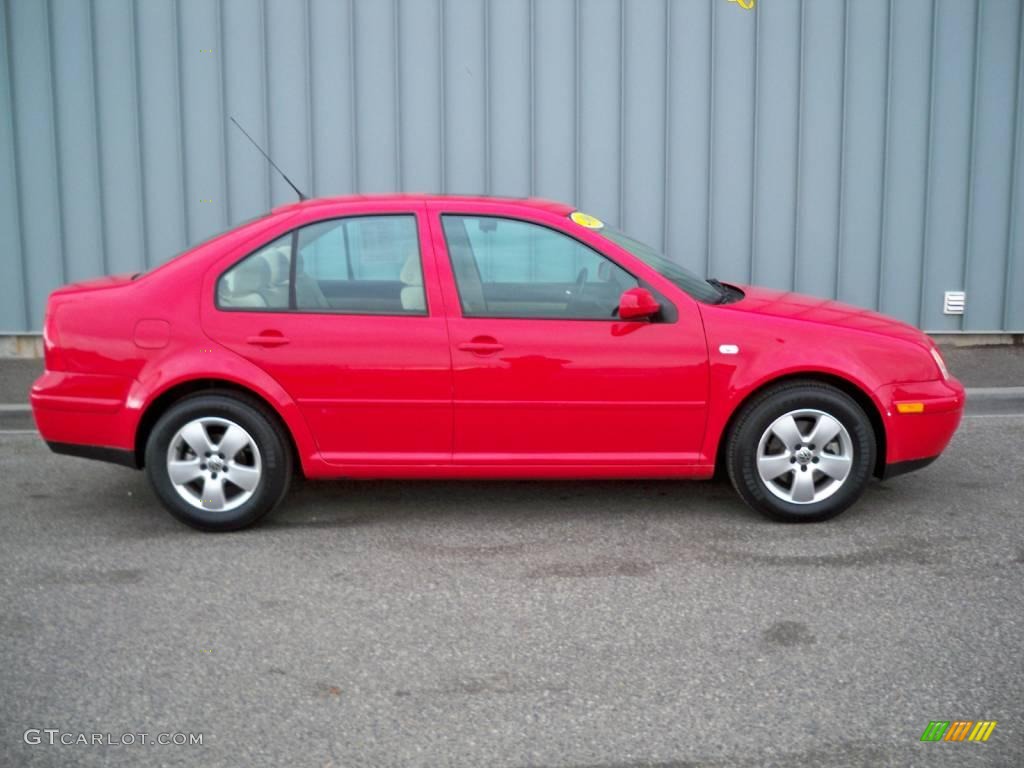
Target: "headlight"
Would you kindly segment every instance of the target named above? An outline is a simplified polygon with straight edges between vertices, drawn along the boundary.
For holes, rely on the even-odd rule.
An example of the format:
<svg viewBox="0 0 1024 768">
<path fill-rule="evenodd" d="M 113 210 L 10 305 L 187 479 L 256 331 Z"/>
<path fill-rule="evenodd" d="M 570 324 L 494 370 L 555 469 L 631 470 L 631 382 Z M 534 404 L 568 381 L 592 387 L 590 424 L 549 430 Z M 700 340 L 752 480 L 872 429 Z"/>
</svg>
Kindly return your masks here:
<svg viewBox="0 0 1024 768">
<path fill-rule="evenodd" d="M 941 354 L 937 348 L 933 346 L 931 349 L 931 354 L 938 367 L 943 379 L 949 380 L 949 372 L 943 359 Z"/>
</svg>

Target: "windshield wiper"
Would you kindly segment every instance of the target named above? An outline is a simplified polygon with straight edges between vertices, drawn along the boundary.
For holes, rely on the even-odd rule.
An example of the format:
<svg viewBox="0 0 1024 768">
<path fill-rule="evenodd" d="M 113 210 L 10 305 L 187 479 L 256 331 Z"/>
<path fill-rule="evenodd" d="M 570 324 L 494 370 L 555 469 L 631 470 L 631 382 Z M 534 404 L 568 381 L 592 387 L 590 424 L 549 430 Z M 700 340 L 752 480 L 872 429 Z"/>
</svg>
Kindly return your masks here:
<svg viewBox="0 0 1024 768">
<path fill-rule="evenodd" d="M 706 282 L 710 284 L 718 290 L 720 294 L 720 298 L 718 303 L 725 303 L 728 298 L 731 294 L 731 289 L 729 288 L 716 278 L 706 278 Z"/>
</svg>

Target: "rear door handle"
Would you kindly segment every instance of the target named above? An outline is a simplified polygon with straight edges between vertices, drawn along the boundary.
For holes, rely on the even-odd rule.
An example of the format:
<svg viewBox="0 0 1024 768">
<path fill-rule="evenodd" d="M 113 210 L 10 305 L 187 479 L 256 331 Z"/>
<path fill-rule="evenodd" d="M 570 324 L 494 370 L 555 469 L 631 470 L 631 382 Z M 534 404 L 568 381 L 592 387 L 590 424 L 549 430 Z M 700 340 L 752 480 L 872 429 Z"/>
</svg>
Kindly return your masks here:
<svg viewBox="0 0 1024 768">
<path fill-rule="evenodd" d="M 478 354 L 488 354 L 500 351 L 504 349 L 504 345 L 496 341 L 493 337 L 485 336 L 478 336 L 468 342 L 463 342 L 458 345 L 458 349 Z"/>
<path fill-rule="evenodd" d="M 275 347 L 284 345 L 289 343 L 289 339 L 279 332 L 266 331 L 259 335 L 249 336 L 245 341 L 251 345 L 265 347 Z"/>
</svg>

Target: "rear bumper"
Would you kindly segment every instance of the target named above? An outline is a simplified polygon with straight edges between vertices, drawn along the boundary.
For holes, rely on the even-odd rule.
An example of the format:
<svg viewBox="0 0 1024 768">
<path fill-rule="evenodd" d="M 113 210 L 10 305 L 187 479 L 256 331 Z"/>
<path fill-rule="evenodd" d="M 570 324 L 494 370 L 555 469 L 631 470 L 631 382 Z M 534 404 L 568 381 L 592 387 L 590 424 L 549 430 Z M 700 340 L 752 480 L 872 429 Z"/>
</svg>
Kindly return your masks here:
<svg viewBox="0 0 1024 768">
<path fill-rule="evenodd" d="M 58 371 L 46 371 L 33 384 L 30 394 L 30 402 L 37 427 L 42 437 L 55 452 L 101 459 L 136 467 L 134 455 L 135 430 L 137 425 L 137 410 L 126 408 L 126 401 L 133 379 L 126 377 Z M 126 454 L 132 456 L 129 463 Z"/>
<path fill-rule="evenodd" d="M 139 465 L 134 451 L 107 447 L 57 442 L 46 440 L 47 444 L 54 453 L 98 460 L 138 469 Z"/>
<path fill-rule="evenodd" d="M 895 384 L 880 388 L 875 394 L 885 408 L 886 445 L 885 468 L 881 476 L 888 478 L 926 466 L 936 459 L 947 446 L 962 418 L 965 401 L 964 387 L 953 378 L 945 381 Z"/>
</svg>

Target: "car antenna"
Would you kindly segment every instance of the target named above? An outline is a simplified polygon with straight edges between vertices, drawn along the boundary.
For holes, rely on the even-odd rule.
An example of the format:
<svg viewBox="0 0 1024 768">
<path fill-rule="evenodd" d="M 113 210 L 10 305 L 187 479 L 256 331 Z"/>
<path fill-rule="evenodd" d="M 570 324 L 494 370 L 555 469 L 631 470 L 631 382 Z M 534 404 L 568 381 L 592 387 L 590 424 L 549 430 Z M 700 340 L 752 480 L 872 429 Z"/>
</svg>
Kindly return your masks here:
<svg viewBox="0 0 1024 768">
<path fill-rule="evenodd" d="M 244 129 L 233 116 L 229 116 L 230 119 L 236 126 L 263 155 L 274 169 L 279 173 L 298 196 L 301 202 L 308 199 L 275 163 L 270 157 L 250 135 Z"/>
</svg>

